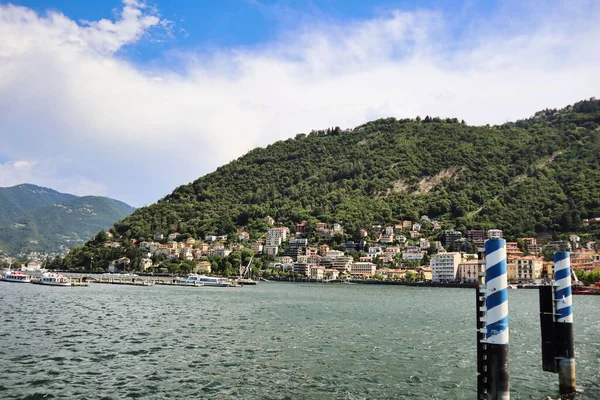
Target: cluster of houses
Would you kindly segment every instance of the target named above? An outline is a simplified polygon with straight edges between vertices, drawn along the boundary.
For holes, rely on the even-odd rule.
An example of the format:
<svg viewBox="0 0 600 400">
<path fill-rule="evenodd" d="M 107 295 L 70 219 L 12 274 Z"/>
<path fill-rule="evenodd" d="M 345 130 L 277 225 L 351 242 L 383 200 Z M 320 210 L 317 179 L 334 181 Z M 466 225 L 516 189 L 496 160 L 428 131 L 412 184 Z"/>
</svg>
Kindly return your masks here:
<svg viewBox="0 0 600 400">
<path fill-rule="evenodd" d="M 45 261 L 49 259 L 53 258 L 60 255 L 57 253 L 30 252 L 26 254 L 21 254 L 17 257 L 14 257 L 0 253 L 0 264 L 7 264 L 12 266 L 16 261 L 21 261 L 23 266 L 30 271 L 36 271 L 42 269 Z"/>
<path fill-rule="evenodd" d="M 339 224 L 328 224 L 319 222 L 311 226 L 305 221 L 296 224 L 294 235 L 286 226 L 275 226 L 275 220 L 269 216 L 264 219 L 270 227 L 260 240 L 250 241 L 250 235 L 244 231 L 237 232 L 237 241 L 229 241 L 227 235 L 206 235 L 203 242 L 190 237 L 182 241 L 177 231 L 167 235 L 155 234 L 152 240 L 136 243 L 144 252 L 139 269 L 157 268 L 152 261 L 153 255 L 161 254 L 168 260 L 182 260 L 193 261 L 196 266 L 195 272 L 210 272 L 210 264 L 206 258 L 213 256 L 227 257 L 233 251 L 248 247 L 257 255 L 268 255 L 272 261 L 265 268 L 283 273 L 292 273 L 316 279 L 337 279 L 344 276 L 376 277 L 380 279 L 414 279 L 437 282 L 476 282 L 484 256 L 483 246 L 486 239 L 503 237 L 503 232 L 497 229 L 483 230 L 468 230 L 465 234 L 455 230 L 441 231 L 440 223 L 423 215 L 418 222 L 404 220 L 390 226 L 373 226 L 368 229 L 361 229 L 358 241 L 347 241 L 343 250 L 330 248 L 328 244 L 320 244 L 337 235 L 344 235 L 344 228 Z M 552 278 L 552 262 L 545 262 L 542 256 L 542 247 L 535 238 L 524 238 L 519 242 L 507 242 L 508 280 L 515 282 L 525 282 Z M 590 270 L 600 267 L 600 256 L 594 242 L 581 247 L 579 237 L 572 235 L 569 241 L 551 242 L 547 244 L 558 249 L 571 249 L 572 265 L 574 269 Z M 120 264 L 127 265 L 130 260 L 124 258 L 114 261 L 109 269 L 119 269 Z M 318 243 L 309 243 L 309 231 L 318 238 Z M 105 246 L 119 247 L 120 243 L 111 239 Z M 442 240 L 430 240 L 433 236 Z"/>
</svg>

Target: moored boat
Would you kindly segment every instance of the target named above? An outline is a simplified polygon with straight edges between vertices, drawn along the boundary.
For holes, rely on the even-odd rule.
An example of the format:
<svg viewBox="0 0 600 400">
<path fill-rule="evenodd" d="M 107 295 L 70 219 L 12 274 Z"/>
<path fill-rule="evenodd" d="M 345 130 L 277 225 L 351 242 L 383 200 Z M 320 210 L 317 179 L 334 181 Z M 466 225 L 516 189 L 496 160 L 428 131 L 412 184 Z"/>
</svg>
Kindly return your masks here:
<svg viewBox="0 0 600 400">
<path fill-rule="evenodd" d="M 31 280 L 30 276 L 21 271 L 7 270 L 0 279 L 0 280 L 8 282 L 21 283 L 29 283 L 32 281 Z"/>
<path fill-rule="evenodd" d="M 201 286 L 212 287 L 227 287 L 231 286 L 231 281 L 227 278 L 207 276 L 205 275 L 189 275 L 184 283 L 187 285 Z"/>
<path fill-rule="evenodd" d="M 63 275 L 56 273 L 51 273 L 45 272 L 47 273 L 43 273 L 39 279 L 32 280 L 31 283 L 43 285 L 56 286 L 72 286 L 71 280 Z"/>
<path fill-rule="evenodd" d="M 575 295 L 600 295 L 600 289 L 581 287 L 573 287 L 572 290 L 572 294 Z"/>
</svg>

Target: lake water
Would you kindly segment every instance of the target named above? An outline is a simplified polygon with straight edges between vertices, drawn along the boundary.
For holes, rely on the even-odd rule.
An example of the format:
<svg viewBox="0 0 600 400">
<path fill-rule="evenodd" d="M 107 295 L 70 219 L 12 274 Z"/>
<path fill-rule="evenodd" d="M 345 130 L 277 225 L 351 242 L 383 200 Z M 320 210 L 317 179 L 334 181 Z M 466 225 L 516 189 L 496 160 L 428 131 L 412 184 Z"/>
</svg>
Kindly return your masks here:
<svg viewBox="0 0 600 400">
<path fill-rule="evenodd" d="M 475 398 L 475 318 L 473 289 L 412 288 L 395 286 L 268 283 L 240 288 L 134 287 L 95 284 L 87 288 L 62 288 L 1 282 L 0 287 L 0 399 L 112 399 L 133 398 L 156 399 L 471 399 Z M 558 397 L 558 376 L 541 371 L 538 295 L 536 290 L 515 290 L 510 292 L 510 351 L 511 391 L 513 399 L 545 399 Z M 600 399 L 600 296 L 575 296 L 574 305 L 578 384 L 583 389 L 580 399 Z"/>
</svg>

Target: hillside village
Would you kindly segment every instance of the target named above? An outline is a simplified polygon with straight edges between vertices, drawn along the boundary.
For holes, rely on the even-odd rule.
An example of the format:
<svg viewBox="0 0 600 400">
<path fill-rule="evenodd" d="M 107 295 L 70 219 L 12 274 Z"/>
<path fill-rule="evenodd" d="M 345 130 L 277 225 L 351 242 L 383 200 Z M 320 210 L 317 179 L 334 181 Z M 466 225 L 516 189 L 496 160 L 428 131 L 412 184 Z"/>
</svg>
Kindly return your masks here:
<svg viewBox="0 0 600 400">
<path fill-rule="evenodd" d="M 149 273 L 224 273 L 218 269 L 219 262 L 242 252 L 252 255 L 263 276 L 303 277 L 318 280 L 327 280 L 355 277 L 363 279 L 432 281 L 441 283 L 476 282 L 480 261 L 484 256 L 484 241 L 489 238 L 503 238 L 503 232 L 497 229 L 460 231 L 443 229 L 439 222 L 424 215 L 417 221 L 399 220 L 396 225 L 384 226 L 377 225 L 361 229 L 359 238 L 348 240 L 342 225 L 302 221 L 293 228 L 278 225 L 270 215 L 264 219 L 270 228 L 264 236 L 252 241 L 248 232 L 239 229 L 236 238 L 225 235 L 207 235 L 201 240 L 175 232 L 153 234 L 153 241 L 118 240 L 112 232 L 100 232 L 94 240 L 121 257 L 111 260 L 106 269 L 110 272 L 132 270 Z M 552 279 L 552 251 L 563 249 L 571 250 L 572 266 L 575 271 L 589 272 L 600 267 L 600 254 L 596 241 L 583 241 L 580 236 L 571 235 L 568 240 L 549 241 L 543 245 L 535 238 L 529 237 L 507 242 L 508 279 L 513 282 L 529 282 Z M 125 255 L 124 246 L 135 249 L 135 261 Z M 586 226 L 600 226 L 600 219 L 584 220 Z M 245 266 L 239 257 L 236 267 L 243 273 Z M 237 276 L 237 269 L 228 273 Z"/>
</svg>

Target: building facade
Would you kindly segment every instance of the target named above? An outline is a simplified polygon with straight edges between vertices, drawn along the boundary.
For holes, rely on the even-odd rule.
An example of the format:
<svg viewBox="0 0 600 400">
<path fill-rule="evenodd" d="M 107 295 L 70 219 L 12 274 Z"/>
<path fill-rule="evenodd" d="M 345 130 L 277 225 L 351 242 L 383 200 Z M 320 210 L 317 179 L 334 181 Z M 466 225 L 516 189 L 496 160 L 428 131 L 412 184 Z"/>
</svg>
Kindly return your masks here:
<svg viewBox="0 0 600 400">
<path fill-rule="evenodd" d="M 458 276 L 458 267 L 461 261 L 461 254 L 457 252 L 449 252 L 447 253 L 440 253 L 433 255 L 431 259 L 432 277 L 432 282 L 452 282 L 457 280 Z"/>
</svg>

